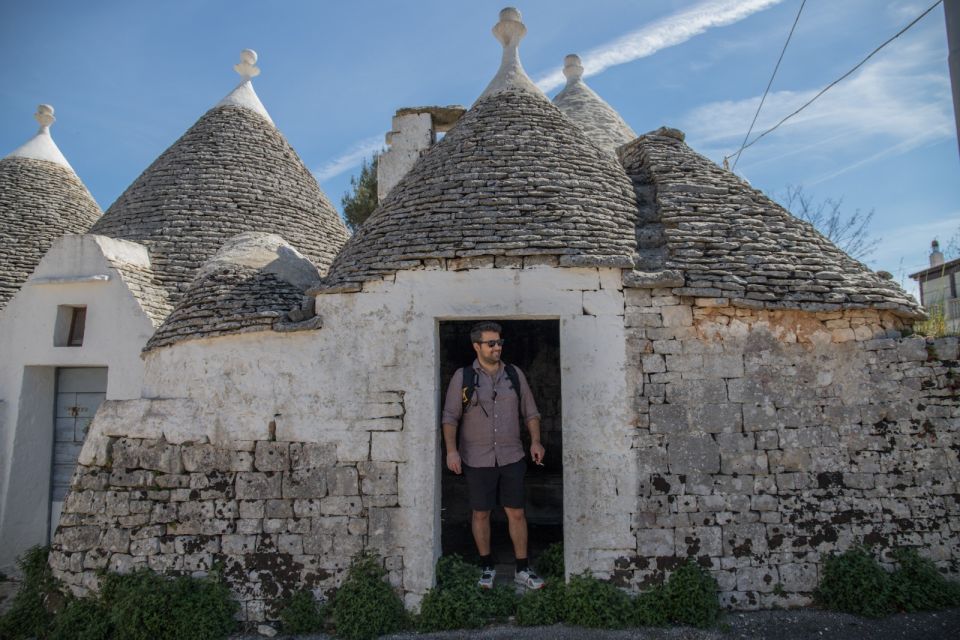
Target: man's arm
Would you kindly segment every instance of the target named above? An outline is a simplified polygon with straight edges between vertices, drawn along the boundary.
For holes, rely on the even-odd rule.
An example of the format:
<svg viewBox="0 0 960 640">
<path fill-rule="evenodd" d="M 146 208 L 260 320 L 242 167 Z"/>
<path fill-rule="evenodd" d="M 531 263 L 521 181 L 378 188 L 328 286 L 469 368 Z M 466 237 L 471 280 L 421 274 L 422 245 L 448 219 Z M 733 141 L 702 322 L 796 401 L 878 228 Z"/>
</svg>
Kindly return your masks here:
<svg viewBox="0 0 960 640">
<path fill-rule="evenodd" d="M 462 368 L 454 373 L 448 386 L 442 416 L 442 432 L 447 453 L 446 460 L 447 467 L 456 474 L 462 473 L 461 459 L 458 451 L 457 440 L 457 427 L 462 417 L 462 391 L 463 377 Z"/>
<path fill-rule="evenodd" d="M 526 424 L 528 430 L 530 434 L 531 440 L 530 452 L 532 458 L 536 464 L 541 465 L 545 454 L 545 450 L 541 443 L 540 426 L 540 417 L 536 416 L 528 420 Z"/>
<path fill-rule="evenodd" d="M 462 474 L 462 466 L 460 457 L 457 446 L 457 425 L 443 424 L 442 427 L 443 435 L 447 453 L 446 460 L 447 467 L 456 474 Z"/>
</svg>

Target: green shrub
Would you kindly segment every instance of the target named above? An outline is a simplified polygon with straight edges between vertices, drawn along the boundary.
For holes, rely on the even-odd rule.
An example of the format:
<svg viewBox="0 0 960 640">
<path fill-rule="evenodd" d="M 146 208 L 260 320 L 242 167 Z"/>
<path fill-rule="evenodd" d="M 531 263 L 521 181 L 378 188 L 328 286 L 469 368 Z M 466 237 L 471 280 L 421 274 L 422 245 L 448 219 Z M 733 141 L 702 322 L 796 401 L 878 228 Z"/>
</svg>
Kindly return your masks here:
<svg viewBox="0 0 960 640">
<path fill-rule="evenodd" d="M 283 604 L 279 612 L 283 632 L 290 634 L 304 634 L 318 632 L 323 630 L 325 621 L 325 608 L 316 601 L 312 592 L 308 590 L 303 590 L 295 593 Z"/>
<path fill-rule="evenodd" d="M 522 626 L 545 626 L 555 624 L 564 621 L 565 607 L 566 584 L 562 580 L 549 581 L 543 589 L 530 592 L 519 599 L 516 611 L 516 622 Z"/>
<path fill-rule="evenodd" d="M 112 637 L 112 627 L 108 614 L 101 601 L 94 599 L 71 599 L 64 610 L 56 617 L 48 640 L 107 640 Z"/>
<path fill-rule="evenodd" d="M 960 584 L 946 579 L 937 569 L 932 561 L 919 555 L 915 548 L 902 548 L 894 551 L 893 555 L 899 565 L 890 577 L 891 606 L 902 611 L 911 612 L 941 609 L 960 606 Z"/>
<path fill-rule="evenodd" d="M 594 628 L 624 628 L 631 624 L 633 616 L 631 599 L 628 595 L 613 585 L 585 574 L 572 577 L 566 588 L 564 601 L 565 609 L 564 620 L 571 625 Z"/>
<path fill-rule="evenodd" d="M 518 605 L 514 588 L 506 585 L 498 585 L 489 590 L 480 589 L 477 584 L 481 572 L 479 568 L 465 562 L 457 555 L 440 557 L 437 564 L 437 586 L 429 591 L 424 598 L 416 624 L 418 631 L 437 631 L 480 627 L 492 620 L 503 620 L 514 614 Z"/>
<path fill-rule="evenodd" d="M 535 567 L 537 571 L 543 578 L 563 580 L 565 578 L 564 565 L 564 549 L 562 543 L 553 543 L 546 549 L 535 562 Z"/>
<path fill-rule="evenodd" d="M 334 596 L 332 610 L 337 635 L 353 640 L 365 640 L 404 629 L 409 622 L 402 600 L 384 579 L 386 572 L 380 564 L 379 559 L 374 556 L 364 554 L 354 559 L 343 583 Z"/>
<path fill-rule="evenodd" d="M 718 621 L 721 611 L 717 595 L 718 587 L 716 580 L 691 558 L 685 562 L 671 574 L 663 589 L 662 597 L 666 605 L 666 615 L 670 622 L 704 628 L 714 625 Z M 650 601 L 644 605 L 653 605 L 660 595 L 650 595 Z"/>
<path fill-rule="evenodd" d="M 149 570 L 143 569 L 126 575 L 106 574 L 102 591 L 102 599 L 109 612 L 109 619 L 113 626 L 115 640 L 197 640 L 225 637 L 237 627 L 234 615 L 239 606 L 232 598 L 228 587 L 216 577 L 197 579 L 183 576 L 172 579 L 163 577 Z"/>
<path fill-rule="evenodd" d="M 634 616 L 633 621 L 636 626 L 666 626 L 669 622 L 668 602 L 664 586 L 656 586 L 652 589 L 639 593 L 634 602 Z"/>
<path fill-rule="evenodd" d="M 32 637 L 47 638 L 53 621 L 53 601 L 63 599 L 57 588 L 57 584 L 47 563 L 49 551 L 48 547 L 34 546 L 16 561 L 24 578 L 8 612 L 0 618 L 0 638 L 15 640 Z"/>
<path fill-rule="evenodd" d="M 866 549 L 858 546 L 850 549 L 841 554 L 828 557 L 823 564 L 821 583 L 814 592 L 814 598 L 817 603 L 825 608 L 870 617 L 880 617 L 892 612 L 890 576 Z"/>
</svg>

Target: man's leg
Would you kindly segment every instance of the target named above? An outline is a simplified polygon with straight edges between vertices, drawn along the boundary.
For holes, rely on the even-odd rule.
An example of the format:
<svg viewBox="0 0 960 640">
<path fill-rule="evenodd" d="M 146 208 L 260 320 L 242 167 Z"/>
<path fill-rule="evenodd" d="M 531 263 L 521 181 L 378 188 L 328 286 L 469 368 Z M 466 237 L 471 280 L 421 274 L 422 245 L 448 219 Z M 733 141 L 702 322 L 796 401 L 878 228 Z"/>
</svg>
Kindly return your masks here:
<svg viewBox="0 0 960 640">
<path fill-rule="evenodd" d="M 472 532 L 480 557 L 489 556 L 491 552 L 490 541 L 491 536 L 490 527 L 490 511 L 475 511 L 472 511 Z"/>
<path fill-rule="evenodd" d="M 516 560 L 523 560 L 527 559 L 528 536 L 528 530 L 524 508 L 516 508 L 504 507 L 508 522 L 509 533 L 513 544 Z"/>
</svg>

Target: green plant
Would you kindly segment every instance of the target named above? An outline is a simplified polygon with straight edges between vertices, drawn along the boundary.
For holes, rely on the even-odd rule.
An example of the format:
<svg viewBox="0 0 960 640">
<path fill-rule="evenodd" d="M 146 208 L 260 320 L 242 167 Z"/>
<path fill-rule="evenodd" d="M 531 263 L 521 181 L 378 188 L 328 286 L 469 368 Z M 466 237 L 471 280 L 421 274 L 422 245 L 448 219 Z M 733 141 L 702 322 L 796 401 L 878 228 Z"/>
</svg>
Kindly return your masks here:
<svg viewBox="0 0 960 640">
<path fill-rule="evenodd" d="M 667 615 L 671 622 L 705 628 L 713 625 L 719 620 L 720 607 L 717 595 L 718 587 L 716 580 L 703 568 L 690 558 L 671 574 L 663 588 Z"/>
<path fill-rule="evenodd" d="M 931 337 L 943 337 L 951 334 L 948 330 L 945 302 L 940 301 L 927 303 L 927 309 L 928 315 L 927 319 L 914 324 L 913 328 L 916 334 Z"/>
<path fill-rule="evenodd" d="M 630 625 L 633 619 L 632 602 L 628 595 L 615 586 L 587 574 L 572 577 L 566 588 L 564 602 L 565 608 L 564 621 L 573 625 L 594 628 L 623 628 Z"/>
<path fill-rule="evenodd" d="M 58 585 L 47 563 L 49 551 L 48 547 L 34 546 L 16 561 L 24 578 L 8 612 L 0 618 L 0 638 L 15 640 L 32 637 L 46 638 L 53 622 L 54 602 L 63 598 L 57 590 Z"/>
<path fill-rule="evenodd" d="M 522 626 L 543 626 L 552 625 L 563 621 L 565 612 L 566 585 L 561 579 L 547 583 L 543 589 L 530 592 L 526 594 L 519 600 L 516 611 L 516 622 Z"/>
<path fill-rule="evenodd" d="M 304 634 L 318 632 L 323 630 L 325 621 L 325 608 L 316 601 L 312 592 L 308 590 L 302 590 L 295 593 L 286 600 L 279 612 L 279 616 L 283 631 L 290 634 Z"/>
<path fill-rule="evenodd" d="M 893 555 L 899 565 L 890 577 L 890 593 L 892 606 L 899 610 L 910 612 L 941 609 L 960 606 L 960 584 L 946 579 L 937 569 L 931 560 L 923 557 L 913 548 L 901 548 L 894 551 Z"/>
<path fill-rule="evenodd" d="M 143 569 L 126 575 L 106 574 L 101 597 L 109 613 L 109 619 L 113 626 L 115 640 L 196 640 L 225 637 L 237 627 L 234 615 L 238 606 L 232 598 L 228 587 L 215 576 L 199 579 L 183 576 L 172 579 L 165 578 L 149 570 Z"/>
<path fill-rule="evenodd" d="M 825 608 L 871 617 L 880 617 L 892 612 L 890 576 L 877 562 L 867 549 L 857 545 L 841 554 L 828 557 L 823 564 L 821 583 L 814 592 L 814 598 L 817 603 Z"/>
<path fill-rule="evenodd" d="M 402 600 L 384 579 L 386 572 L 377 557 L 364 553 L 353 560 L 343 583 L 333 597 L 332 613 L 337 635 L 353 640 L 363 640 L 404 629 L 408 624 L 408 618 Z"/>
<path fill-rule="evenodd" d="M 433 631 L 480 627 L 490 621 L 506 619 L 516 611 L 517 599 L 514 589 L 505 585 L 498 585 L 489 590 L 482 590 L 476 585 L 481 569 L 465 562 L 457 555 L 440 557 L 437 564 L 437 586 L 429 591 L 424 598 L 416 624 L 419 631 Z"/>
<path fill-rule="evenodd" d="M 107 640 L 112 637 L 112 627 L 108 614 L 101 601 L 94 599 L 71 599 L 64 609 L 56 618 L 49 636 L 49 640 Z"/>
<path fill-rule="evenodd" d="M 634 624 L 638 626 L 666 626 L 669 622 L 667 596 L 663 586 L 657 585 L 649 590 L 639 593 L 634 602 Z"/>
<path fill-rule="evenodd" d="M 535 563 L 535 568 L 540 575 L 545 578 L 563 580 L 565 576 L 564 573 L 564 551 L 562 543 L 553 543 L 539 556 Z"/>
</svg>

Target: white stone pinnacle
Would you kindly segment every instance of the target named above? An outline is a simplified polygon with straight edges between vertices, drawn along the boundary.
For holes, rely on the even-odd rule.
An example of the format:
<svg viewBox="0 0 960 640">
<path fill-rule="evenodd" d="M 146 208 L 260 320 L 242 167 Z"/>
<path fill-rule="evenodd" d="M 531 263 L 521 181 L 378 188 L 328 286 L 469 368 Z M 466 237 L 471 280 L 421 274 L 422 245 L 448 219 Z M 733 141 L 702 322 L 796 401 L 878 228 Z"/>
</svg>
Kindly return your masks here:
<svg viewBox="0 0 960 640">
<path fill-rule="evenodd" d="M 571 84 L 580 81 L 582 78 L 584 71 L 580 57 L 575 54 L 565 55 L 563 73 L 567 80 L 567 84 Z"/>
<path fill-rule="evenodd" d="M 234 90 L 220 101 L 216 106 L 236 106 L 246 108 L 259 114 L 272 124 L 272 119 L 257 95 L 252 84 L 252 79 L 260 74 L 261 70 L 256 65 L 259 56 L 253 49 L 243 49 L 240 55 L 241 61 L 232 68 L 241 76 L 241 82 Z"/>
<path fill-rule="evenodd" d="M 527 30 L 522 21 L 520 12 L 516 8 L 508 7 L 500 11 L 500 20 L 493 28 L 493 34 L 503 46 L 501 65 L 496 75 L 481 95 L 480 99 L 508 89 L 522 89 L 547 99 L 543 93 L 529 78 L 523 68 L 519 58 L 518 44 L 526 34 Z"/>
<path fill-rule="evenodd" d="M 74 171 L 53 140 L 50 134 L 50 126 L 55 122 L 54 109 L 50 104 L 39 104 L 33 118 L 41 125 L 35 136 L 26 143 L 9 154 L 7 158 L 20 157 L 53 162 Z"/>
</svg>

